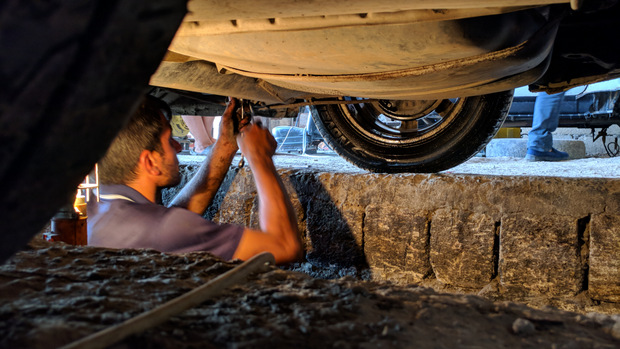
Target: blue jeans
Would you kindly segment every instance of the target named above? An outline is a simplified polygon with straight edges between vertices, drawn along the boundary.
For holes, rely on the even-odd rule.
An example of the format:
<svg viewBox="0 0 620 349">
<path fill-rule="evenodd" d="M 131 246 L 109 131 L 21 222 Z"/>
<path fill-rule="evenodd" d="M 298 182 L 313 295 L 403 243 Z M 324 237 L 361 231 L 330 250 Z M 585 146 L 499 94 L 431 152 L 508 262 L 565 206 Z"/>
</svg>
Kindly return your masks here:
<svg viewBox="0 0 620 349">
<path fill-rule="evenodd" d="M 546 93 L 542 92 L 537 95 L 534 108 L 532 125 L 532 129 L 528 135 L 528 148 L 531 149 L 544 152 L 552 149 L 553 138 L 552 134 L 557 128 L 559 122 L 560 112 L 560 105 L 566 92 L 549 95 Z"/>
</svg>

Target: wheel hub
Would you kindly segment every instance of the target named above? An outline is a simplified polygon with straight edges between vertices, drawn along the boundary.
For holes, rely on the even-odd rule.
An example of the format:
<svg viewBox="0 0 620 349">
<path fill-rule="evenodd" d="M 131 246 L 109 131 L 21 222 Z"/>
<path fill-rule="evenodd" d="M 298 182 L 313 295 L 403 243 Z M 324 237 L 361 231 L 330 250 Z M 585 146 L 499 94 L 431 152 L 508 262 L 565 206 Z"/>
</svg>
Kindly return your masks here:
<svg viewBox="0 0 620 349">
<path fill-rule="evenodd" d="M 402 121 L 409 121 L 416 120 L 427 115 L 437 108 L 440 104 L 442 100 L 381 100 L 373 104 L 383 113 L 391 118 Z"/>
</svg>

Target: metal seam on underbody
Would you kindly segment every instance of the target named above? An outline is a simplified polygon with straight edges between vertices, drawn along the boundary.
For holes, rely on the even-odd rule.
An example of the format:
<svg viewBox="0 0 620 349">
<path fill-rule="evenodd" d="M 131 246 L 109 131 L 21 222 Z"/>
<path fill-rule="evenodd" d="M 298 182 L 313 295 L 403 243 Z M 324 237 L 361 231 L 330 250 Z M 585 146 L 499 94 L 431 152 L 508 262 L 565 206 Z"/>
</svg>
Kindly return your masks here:
<svg viewBox="0 0 620 349">
<path fill-rule="evenodd" d="M 261 89 L 266 92 L 270 95 L 278 100 L 283 103 L 284 103 L 288 102 L 280 96 L 270 83 L 267 82 L 263 80 L 259 80 L 256 85 Z"/>
<path fill-rule="evenodd" d="M 354 14 L 322 16 L 278 18 L 235 19 L 234 22 L 229 20 L 209 21 L 203 21 L 187 20 L 182 23 L 176 35 L 179 37 L 190 36 L 219 35 L 262 32 L 290 31 L 362 26 L 414 23 L 454 20 L 483 16 L 496 15 L 529 9 L 537 6 L 517 6 L 513 7 L 469 9 L 449 9 L 435 10 L 431 9 L 399 11 L 395 12 Z"/>
<path fill-rule="evenodd" d="M 400 10 L 406 11 L 415 10 L 433 9 L 437 11 L 444 9 L 467 9 L 492 8 L 516 6 L 540 6 L 561 3 L 568 4 L 570 0 L 521 0 L 517 1 L 495 0 L 430 0 L 422 1 L 400 0 L 384 1 L 368 0 L 346 1 L 321 0 L 305 1 L 271 0 L 192 0 L 188 2 L 188 13 L 184 21 L 237 20 L 254 18 L 293 17 L 329 16 L 365 13 L 382 13 Z"/>
<path fill-rule="evenodd" d="M 333 75 L 300 75 L 278 74 L 266 74 L 246 71 L 230 67 L 222 66 L 227 70 L 242 75 L 267 80 L 294 81 L 299 80 L 300 77 L 309 82 L 330 82 L 353 81 L 357 80 L 362 81 L 369 81 L 386 80 L 405 77 L 415 76 L 419 76 L 440 71 L 446 71 L 452 69 L 456 66 L 462 67 L 475 65 L 479 62 L 497 60 L 506 58 L 515 54 L 524 48 L 528 42 L 527 40 L 517 45 L 487 54 L 475 56 L 470 58 L 456 60 L 418 67 L 414 68 L 388 72 L 361 74 Z"/>
</svg>

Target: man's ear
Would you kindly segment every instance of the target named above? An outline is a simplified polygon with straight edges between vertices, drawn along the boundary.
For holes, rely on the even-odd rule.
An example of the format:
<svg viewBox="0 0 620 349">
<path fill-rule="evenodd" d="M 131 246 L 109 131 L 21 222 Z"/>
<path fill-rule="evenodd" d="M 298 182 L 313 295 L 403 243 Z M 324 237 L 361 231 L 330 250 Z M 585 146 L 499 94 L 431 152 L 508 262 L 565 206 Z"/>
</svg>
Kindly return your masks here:
<svg viewBox="0 0 620 349">
<path fill-rule="evenodd" d="M 161 170 L 159 169 L 157 160 L 155 157 L 155 151 L 143 150 L 140 155 L 139 161 L 139 165 L 145 173 L 150 175 L 157 176 L 161 174 Z"/>
</svg>

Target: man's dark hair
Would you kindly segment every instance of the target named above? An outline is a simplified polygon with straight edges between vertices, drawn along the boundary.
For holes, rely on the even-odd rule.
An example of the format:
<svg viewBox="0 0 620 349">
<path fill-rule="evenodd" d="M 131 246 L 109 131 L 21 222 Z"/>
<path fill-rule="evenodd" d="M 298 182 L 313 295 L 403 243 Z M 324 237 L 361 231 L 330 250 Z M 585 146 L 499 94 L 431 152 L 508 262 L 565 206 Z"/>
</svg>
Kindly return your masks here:
<svg viewBox="0 0 620 349">
<path fill-rule="evenodd" d="M 164 102 L 152 96 L 146 95 L 136 111 L 125 126 L 118 134 L 110 146 L 106 154 L 99 162 L 99 177 L 101 184 L 125 184 L 135 179 L 138 161 L 141 153 L 144 150 L 163 152 L 162 146 L 160 138 L 165 129 L 166 121 L 170 120 L 171 116 L 171 112 L 169 106 Z"/>
</svg>

